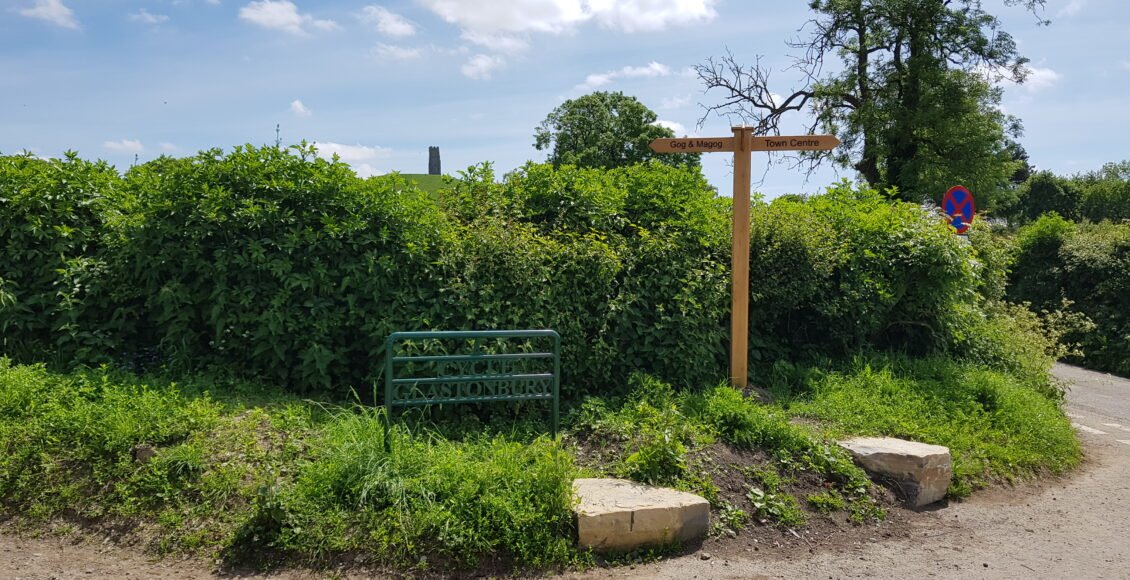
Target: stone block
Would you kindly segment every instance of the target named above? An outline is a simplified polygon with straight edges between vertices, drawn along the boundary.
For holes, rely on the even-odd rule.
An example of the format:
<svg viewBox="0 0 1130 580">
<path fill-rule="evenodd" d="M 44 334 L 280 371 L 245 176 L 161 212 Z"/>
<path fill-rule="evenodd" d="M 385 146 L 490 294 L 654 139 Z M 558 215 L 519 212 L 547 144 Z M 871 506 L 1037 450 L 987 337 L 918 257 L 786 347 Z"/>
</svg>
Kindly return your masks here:
<svg viewBox="0 0 1130 580">
<path fill-rule="evenodd" d="M 708 501 L 697 495 L 666 488 L 655 487 L 619 479 L 576 479 L 573 486 L 574 493 L 579 501 L 574 510 L 577 523 L 579 547 L 604 552 L 623 552 L 646 546 L 657 546 L 678 542 L 689 543 L 703 538 L 709 529 L 710 509 Z"/>
<path fill-rule="evenodd" d="M 912 507 L 922 507 L 943 499 L 952 480 L 952 458 L 947 447 L 891 438 L 855 438 L 840 443 L 841 447 L 849 451 L 857 463 L 868 472 L 893 479 L 902 491 L 908 505 Z"/>
</svg>

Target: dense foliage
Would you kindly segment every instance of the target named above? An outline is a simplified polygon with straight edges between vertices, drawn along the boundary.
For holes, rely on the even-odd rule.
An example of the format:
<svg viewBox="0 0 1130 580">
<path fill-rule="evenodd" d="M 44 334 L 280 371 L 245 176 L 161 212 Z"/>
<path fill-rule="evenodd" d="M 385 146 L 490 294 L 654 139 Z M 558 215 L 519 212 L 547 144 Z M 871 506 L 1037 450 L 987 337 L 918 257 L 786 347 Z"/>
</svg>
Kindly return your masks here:
<svg viewBox="0 0 1130 580">
<path fill-rule="evenodd" d="M 729 307 L 729 203 L 716 195 L 697 170 L 653 163 L 607 170 L 531 163 L 498 181 L 488 165 L 471 168 L 444 190 L 428 195 L 396 177 L 360 180 L 344 164 L 316 158 L 307 146 L 206 151 L 186 159 L 162 158 L 133 168 L 121 179 L 103 165 L 16 157 L 2 158 L 3 278 L 0 326 L 5 327 L 5 352 L 22 360 L 43 360 L 45 354 L 62 364 L 106 361 L 183 370 L 217 368 L 303 391 L 367 394 L 380 373 L 383 339 L 394 330 L 552 327 L 562 333 L 565 395 L 622 389 L 632 371 L 644 371 L 680 386 L 721 380 L 726 367 Z M 965 246 L 931 213 L 844 182 L 811 199 L 791 198 L 753 205 L 750 349 L 756 367 L 884 348 L 916 353 L 952 350 L 1003 363 L 1010 351 L 976 329 L 998 318 L 978 292 L 1003 273 L 978 265 L 993 262 L 991 249 Z M 36 204 L 59 203 L 53 211 L 30 209 Z"/>
<path fill-rule="evenodd" d="M 1003 213 L 1019 223 L 1026 223 L 1036 220 L 1045 213 L 1054 212 L 1067 219 L 1097 222 L 1108 220 L 1116 223 L 1130 221 L 1130 160 L 1117 163 L 1107 163 L 1100 170 L 1069 176 L 1060 176 L 1048 171 L 1036 173 L 1022 183 L 1013 202 Z"/>
<path fill-rule="evenodd" d="M 1066 338 L 1080 345 L 1087 367 L 1130 375 L 1130 225 L 1105 222 L 1094 224 L 1071 223 L 1053 212 L 1018 230 L 1017 253 L 1009 290 L 1010 299 L 1031 303 L 1034 310 L 1057 310 L 1064 306 L 1071 312 L 1083 314 L 1094 324 L 1094 328 L 1081 327 L 1088 332 L 1069 332 Z"/>
<path fill-rule="evenodd" d="M 6 352 L 37 353 L 44 349 L 61 357 L 88 357 L 104 351 L 110 344 L 109 328 L 101 323 L 85 324 L 87 310 L 104 304 L 105 297 L 97 295 L 103 270 L 100 260 L 106 222 L 117 209 L 110 200 L 120 188 L 121 180 L 116 170 L 104 162 L 86 162 L 70 151 L 61 159 L 44 160 L 28 155 L 0 157 L 0 349 Z"/>
<path fill-rule="evenodd" d="M 720 384 L 727 367 L 731 204 L 714 193 L 697 168 L 650 163 L 609 169 L 531 163 L 499 179 L 488 165 L 472 167 L 439 191 L 426 193 L 396 175 L 362 180 L 342 163 L 320 159 L 304 146 L 210 150 L 186 159 L 161 158 L 118 175 L 102 163 L 0 157 L 0 441 L 0 512 L 33 522 L 62 517 L 134 524 L 157 551 L 197 553 L 226 560 L 313 561 L 362 554 L 378 566 L 418 570 L 542 568 L 587 560 L 573 545 L 570 482 L 584 470 L 693 489 L 709 498 L 721 525 L 737 531 L 755 518 L 798 527 L 811 510 L 848 512 L 857 522 L 881 517 L 882 507 L 863 475 L 824 435 L 789 421 L 789 413 L 818 417 L 841 429 L 908 436 L 953 445 L 960 455 L 959 493 L 985 479 L 1064 469 L 1078 459 L 1046 374 L 1055 349 L 1043 323 L 1028 311 L 1002 304 L 1009 251 L 978 222 L 965 244 L 931 211 L 843 181 L 817 196 L 753 203 L 750 347 L 755 383 L 794 407 L 772 407 Z M 413 415 L 386 431 L 381 409 L 300 400 L 294 394 L 314 391 L 333 399 L 368 393 L 381 374 L 384 338 L 394 330 L 531 328 L 550 327 L 562 334 L 566 443 L 598 446 L 597 459 L 543 435 L 541 419 L 520 408 L 518 426 L 500 435 L 473 411 L 454 417 L 440 433 L 422 428 Z M 917 366 L 897 356 L 867 354 L 891 371 L 843 366 L 844 357 L 877 350 L 942 355 Z M 710 453 L 737 454 L 748 461 L 717 480 Z M 1051 224 L 1052 239 L 1073 227 Z M 1054 442 L 1044 457 L 1031 448 Z"/>
<path fill-rule="evenodd" d="M 104 256 L 119 318 L 128 321 L 120 336 L 124 355 L 156 347 L 162 359 L 179 368 L 218 364 L 303 389 L 361 386 L 386 335 L 413 320 L 428 319 L 439 301 L 436 284 L 403 285 L 404 272 L 429 272 L 446 235 L 444 221 L 429 197 L 399 180 L 358 180 L 348 166 L 316 158 L 309 150 L 245 147 L 225 155 L 216 150 L 185 159 L 161 159 L 129 170 L 120 206 L 125 210 Z"/>
</svg>

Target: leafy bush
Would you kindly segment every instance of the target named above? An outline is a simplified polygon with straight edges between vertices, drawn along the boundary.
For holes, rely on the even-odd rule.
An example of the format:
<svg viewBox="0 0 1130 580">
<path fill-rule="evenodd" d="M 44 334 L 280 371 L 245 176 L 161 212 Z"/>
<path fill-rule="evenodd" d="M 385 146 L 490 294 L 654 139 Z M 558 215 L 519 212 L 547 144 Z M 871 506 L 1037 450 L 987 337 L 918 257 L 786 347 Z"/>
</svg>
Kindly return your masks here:
<svg viewBox="0 0 1130 580">
<path fill-rule="evenodd" d="M 113 210 L 112 197 L 121 184 L 115 169 L 104 162 L 94 163 L 80 160 L 75 152 L 67 152 L 62 159 L 43 160 L 29 154 L 0 157 L 0 350 L 23 360 L 41 360 L 44 346 L 51 345 L 58 358 L 99 359 L 112 349 L 115 343 L 104 302 L 102 280 L 104 266 L 98 255 L 107 213 Z"/>
<path fill-rule="evenodd" d="M 494 311 L 474 321 L 482 328 L 503 328 L 517 323 L 549 325 L 563 334 L 565 388 L 578 394 L 620 388 L 634 371 L 643 370 L 683 386 L 697 383 L 704 376 L 719 378 L 725 365 L 726 315 L 728 308 L 728 233 L 726 209 L 697 171 L 652 164 L 610 170 L 529 164 L 495 184 L 490 168 L 471 168 L 440 200 L 449 213 L 467 224 L 460 241 L 464 254 L 448 262 L 458 281 L 463 274 L 476 279 L 450 286 L 454 291 L 493 289 L 460 296 L 451 308 L 460 312 Z M 491 263 L 516 265 L 508 271 L 459 272 L 460 264 L 475 262 L 482 253 L 493 256 Z M 506 239 L 522 245 L 509 248 L 498 247 Z"/>
<path fill-rule="evenodd" d="M 1124 223 L 1130 220 L 1130 177 L 1119 180 L 1113 179 L 1098 180 L 1081 184 L 1083 191 L 1083 196 L 1080 207 L 1080 214 L 1086 220 L 1097 223 L 1106 220 L 1118 223 Z"/>
<path fill-rule="evenodd" d="M 1130 221 L 1130 160 L 1107 163 L 1099 170 L 1075 176 L 1071 180 L 1074 186 L 1080 189 L 1082 193 L 1079 210 L 1083 218 L 1094 223 L 1105 221 L 1120 223 Z"/>
<path fill-rule="evenodd" d="M 121 181 L 104 165 L 5 158 L 7 183 L 19 183 L 21 204 L 54 196 L 66 180 L 68 204 L 85 207 L 81 234 L 54 235 L 63 262 L 39 259 L 40 239 L 13 237 L 1 251 L 21 266 L 0 285 L 0 319 L 11 353 L 47 353 L 63 364 L 99 359 L 182 370 L 214 369 L 271 382 L 298 392 L 367 393 L 380 376 L 384 337 L 395 330 L 551 327 L 563 334 L 563 392 L 567 400 L 592 392 L 622 393 L 632 372 L 642 371 L 682 388 L 723 380 L 728 356 L 730 205 L 712 190 L 698 171 L 653 163 L 607 170 L 529 164 L 497 182 L 489 165 L 473 167 L 432 196 L 394 175 L 361 181 L 343 163 L 318 159 L 309 145 L 290 148 L 240 146 L 226 154 L 216 149 L 183 159 L 163 158 L 132 168 Z M 999 292 L 996 256 L 962 245 L 934 214 L 843 182 L 816 196 L 755 204 L 752 213 L 750 348 L 754 371 L 878 348 L 914 353 L 944 351 L 967 342 L 986 310 L 979 292 Z M 23 205 L 6 204 L 13 220 L 55 233 L 71 229 L 66 204 L 37 218 Z"/>
<path fill-rule="evenodd" d="M 426 275 L 434 261 L 434 248 L 443 244 L 447 234 L 442 219 L 426 195 L 398 180 L 358 180 L 347 165 L 314 158 L 311 148 L 239 148 L 226 156 L 216 149 L 185 160 L 164 158 L 131 169 L 123 181 L 130 207 L 120 223 L 107 259 L 112 265 L 117 307 L 137 323 L 126 336 L 138 350 L 156 346 L 174 367 L 191 369 L 215 364 L 303 390 L 359 387 L 371 379 L 370 362 L 376 358 L 388 333 L 403 328 L 407 320 L 428 320 L 439 310 L 437 284 Z M 411 284 L 401 281 L 412 272 Z"/>
<path fill-rule="evenodd" d="M 1057 303 L 1063 298 L 1062 289 L 1065 274 L 1059 255 L 1064 244 L 1075 231 L 1074 224 L 1055 213 L 1048 213 L 1017 232 L 1017 255 L 1011 275 L 1008 293 L 1010 298 L 1029 302 L 1037 307 L 1045 307 Z"/>
<path fill-rule="evenodd" d="M 956 306 L 973 302 L 976 282 L 966 250 L 939 219 L 911 204 L 889 202 L 876 191 L 854 189 L 844 181 L 823 195 L 803 200 L 785 199 L 754 209 L 752 229 L 751 330 L 751 355 L 754 360 L 803 357 L 814 352 L 837 357 L 870 344 L 913 352 L 924 352 L 945 347 L 949 342 L 948 323 Z"/>
<path fill-rule="evenodd" d="M 1018 253 L 1009 291 L 1010 299 L 1031 303 L 1034 309 L 1057 312 L 1056 318 L 1067 323 L 1064 339 L 1081 347 L 1083 363 L 1092 368 L 1130 375 L 1130 245 L 1130 224 L 1073 224 L 1053 214 L 1044 216 L 1018 232 Z"/>
<path fill-rule="evenodd" d="M 1061 400 L 1063 395 L 1060 385 L 1053 380 L 1049 374 L 1054 362 L 1068 353 L 1068 349 L 1062 341 L 1063 331 L 1049 321 L 1063 314 L 1058 312 L 1042 318 L 1023 306 L 1000 302 L 988 306 L 981 312 L 971 311 L 963 324 L 964 330 L 955 343 L 955 351 L 964 360 L 1006 373 L 1026 386 L 1055 400 Z"/>
<path fill-rule="evenodd" d="M 602 398 L 591 398 L 586 400 L 573 418 L 573 424 L 583 435 L 592 435 L 617 447 L 619 458 L 612 466 L 617 475 L 654 485 L 693 485 L 688 479 L 687 453 L 710 438 L 703 426 L 690 420 L 683 414 L 679 397 L 670 385 L 646 375 L 636 374 L 631 379 L 631 394 L 619 405 L 608 406 Z"/>
</svg>

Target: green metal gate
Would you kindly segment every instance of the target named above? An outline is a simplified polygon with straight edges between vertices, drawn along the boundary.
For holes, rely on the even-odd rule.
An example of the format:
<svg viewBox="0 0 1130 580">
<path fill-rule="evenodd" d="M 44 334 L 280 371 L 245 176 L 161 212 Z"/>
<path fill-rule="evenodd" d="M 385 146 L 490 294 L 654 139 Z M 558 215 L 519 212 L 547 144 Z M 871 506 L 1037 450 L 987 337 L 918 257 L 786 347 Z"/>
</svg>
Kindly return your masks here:
<svg viewBox="0 0 1130 580">
<path fill-rule="evenodd" d="M 396 407 L 424 406 L 446 404 L 505 402 L 514 401 L 550 401 L 552 406 L 552 435 L 556 437 L 559 425 L 560 355 L 560 336 L 554 330 L 517 330 L 513 331 L 447 331 L 395 332 L 388 337 L 385 346 L 385 407 L 390 416 Z M 466 352 L 428 354 L 431 344 L 442 350 L 451 343 L 462 343 Z M 521 340 L 520 349 L 506 341 Z M 483 352 L 496 350 L 521 350 L 517 352 Z M 410 354 L 416 349 L 423 354 Z"/>
</svg>

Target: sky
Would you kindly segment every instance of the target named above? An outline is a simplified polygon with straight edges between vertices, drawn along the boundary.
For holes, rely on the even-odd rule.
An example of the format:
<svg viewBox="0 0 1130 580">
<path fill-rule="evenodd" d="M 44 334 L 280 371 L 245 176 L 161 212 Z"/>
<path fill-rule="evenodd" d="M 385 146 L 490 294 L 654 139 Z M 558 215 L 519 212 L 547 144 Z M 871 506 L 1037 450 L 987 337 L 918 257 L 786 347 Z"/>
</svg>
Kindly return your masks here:
<svg viewBox="0 0 1130 580">
<path fill-rule="evenodd" d="M 277 132 L 283 144 L 314 141 L 325 156 L 336 153 L 362 176 L 392 172 L 427 173 L 428 145 L 440 146 L 444 173 L 454 174 L 478 163 L 491 162 L 500 175 L 547 154 L 532 147 L 535 127 L 559 104 L 596 90 L 620 91 L 638 98 L 680 135 L 725 136 L 731 133 L 726 119 L 703 116 L 703 107 L 717 103 L 723 95 L 706 92 L 691 68 L 728 51 L 747 64 L 757 59 L 772 69 L 775 92 L 787 94 L 799 79 L 786 70 L 793 52 L 786 44 L 811 15 L 802 0 L 398 0 L 0 0 L 0 154 L 28 151 L 48 158 L 73 149 L 86 159 L 102 158 L 122 169 L 163 155 L 184 156 L 215 147 L 275 144 Z M 1022 143 L 1036 168 L 1068 174 L 1100 168 L 1104 162 L 1130 159 L 1130 4 L 1124 0 L 1048 0 L 1045 12 L 1051 26 L 1037 26 L 1035 16 L 997 0 L 986 0 L 985 9 L 999 16 L 1033 70 L 1026 84 L 1004 86 L 1003 109 L 1024 121 Z M 809 176 L 767 156 L 754 160 L 754 187 L 768 199 L 787 193 L 810 193 L 854 172 L 825 168 Z M 704 173 L 724 196 L 733 189 L 727 154 L 703 155 Z M 802 132 L 803 117 L 793 117 L 783 131 Z"/>
</svg>

